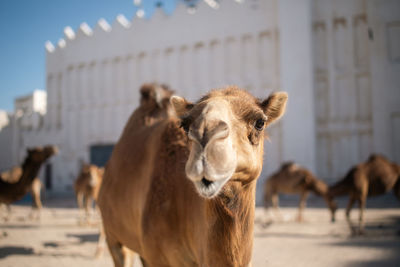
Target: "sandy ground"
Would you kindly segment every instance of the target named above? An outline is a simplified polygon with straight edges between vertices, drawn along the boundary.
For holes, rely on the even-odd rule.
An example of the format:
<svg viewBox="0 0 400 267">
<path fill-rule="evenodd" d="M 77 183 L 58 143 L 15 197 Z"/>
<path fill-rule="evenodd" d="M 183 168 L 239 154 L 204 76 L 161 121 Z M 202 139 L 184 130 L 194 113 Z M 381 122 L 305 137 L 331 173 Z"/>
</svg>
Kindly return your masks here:
<svg viewBox="0 0 400 267">
<path fill-rule="evenodd" d="M 366 235 L 357 237 L 351 236 L 349 228 L 345 220 L 343 208 L 338 211 L 337 222 L 333 224 L 329 222 L 329 212 L 319 204 L 307 209 L 305 213 L 305 223 L 295 223 L 296 207 L 285 207 L 280 210 L 285 218 L 284 222 L 265 223 L 266 219 L 264 211 L 258 207 L 256 211 L 256 218 L 253 260 L 253 266 L 393 266 L 400 266 L 400 208 L 396 202 L 387 208 L 378 207 L 386 205 L 376 205 L 366 211 Z M 83 226 L 78 223 L 79 213 L 72 198 L 47 200 L 47 206 L 42 212 L 41 221 L 33 221 L 28 218 L 30 207 L 26 205 L 12 205 L 12 218 L 7 222 L 0 221 L 0 266 L 6 267 L 27 266 L 37 267 L 56 266 L 113 266 L 111 258 L 108 252 L 100 259 L 94 259 L 98 235 L 98 217 L 93 220 L 95 225 Z M 354 211 L 352 215 L 355 222 L 358 213 Z"/>
</svg>

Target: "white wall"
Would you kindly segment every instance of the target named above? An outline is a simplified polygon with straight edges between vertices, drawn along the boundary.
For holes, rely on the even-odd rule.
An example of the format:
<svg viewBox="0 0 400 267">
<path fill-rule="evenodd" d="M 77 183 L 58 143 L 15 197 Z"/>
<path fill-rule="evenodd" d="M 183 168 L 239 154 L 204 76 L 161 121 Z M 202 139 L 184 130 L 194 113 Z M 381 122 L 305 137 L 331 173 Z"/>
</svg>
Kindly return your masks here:
<svg viewBox="0 0 400 267">
<path fill-rule="evenodd" d="M 279 36 L 276 0 L 266 1 L 247 1 L 241 4 L 234 1 L 225 1 L 218 10 L 214 10 L 201 1 L 194 16 L 188 13 L 184 5 L 179 5 L 173 16 L 167 16 L 159 10 L 150 20 L 135 18 L 130 22 L 120 16 L 109 26 L 103 19 L 91 30 L 85 23 L 73 34 L 70 28 L 65 31 L 66 42 L 53 49 L 48 49 L 47 58 L 47 85 L 49 104 L 45 123 L 50 129 L 59 123 L 60 137 L 61 157 L 65 157 L 65 169 L 56 171 L 66 176 L 70 173 L 77 173 L 77 163 L 81 158 L 88 159 L 89 145 L 115 143 L 128 117 L 138 103 L 138 89 L 142 83 L 154 81 L 168 84 L 180 94 L 194 101 L 206 92 L 213 88 L 234 84 L 244 87 L 258 97 L 267 97 L 269 93 L 279 89 L 280 82 L 279 71 Z M 262 179 L 281 163 L 282 153 L 281 130 L 278 124 L 271 128 L 271 142 L 266 145 L 267 155 Z M 61 105 L 61 109 L 55 110 L 56 105 Z"/>
<path fill-rule="evenodd" d="M 281 0 L 279 3 L 279 28 L 281 45 L 280 48 L 280 67 L 281 87 L 289 93 L 289 100 L 286 113 L 283 122 L 283 159 L 286 161 L 295 161 L 300 164 L 308 167 L 311 171 L 315 172 L 315 132 L 313 79 L 312 66 L 311 42 L 312 38 L 310 25 L 311 11 L 311 0 Z"/>
<path fill-rule="evenodd" d="M 55 47 L 47 42 L 46 66 L 47 108 L 43 126 L 32 129 L 11 128 L 8 134 L 12 145 L 11 162 L 19 162 L 26 146 L 52 143 L 60 146 L 60 155 L 52 159 L 56 190 L 70 189 L 81 159 L 89 160 L 89 149 L 92 144 L 115 144 L 128 117 L 138 104 L 138 89 L 142 83 L 155 81 L 169 84 L 178 93 L 193 101 L 212 88 L 235 84 L 245 88 L 258 97 L 263 98 L 273 91 L 282 90 L 289 92 L 287 112 L 280 123 L 273 125 L 269 130 L 270 141 L 266 141 L 263 171 L 258 184 L 263 184 L 267 176 L 278 168 L 283 161 L 293 160 L 315 171 L 320 178 L 337 179 L 346 172 L 350 166 L 363 160 L 372 152 L 379 152 L 399 161 L 400 157 L 399 73 L 398 44 L 398 1 L 351 0 L 347 1 L 313 0 L 248 0 L 241 4 L 231 0 L 222 2 L 219 10 L 211 9 L 201 0 L 195 15 L 188 14 L 184 5 L 180 5 L 171 17 L 158 10 L 150 20 L 135 18 L 130 21 L 120 15 L 110 25 L 102 19 L 92 29 L 84 23 L 76 32 L 66 26 L 64 33 L 65 37 Z M 262 189 L 259 185 L 257 197 L 259 203 Z M 369 35 L 369 28 L 373 31 L 372 41 Z"/>
</svg>

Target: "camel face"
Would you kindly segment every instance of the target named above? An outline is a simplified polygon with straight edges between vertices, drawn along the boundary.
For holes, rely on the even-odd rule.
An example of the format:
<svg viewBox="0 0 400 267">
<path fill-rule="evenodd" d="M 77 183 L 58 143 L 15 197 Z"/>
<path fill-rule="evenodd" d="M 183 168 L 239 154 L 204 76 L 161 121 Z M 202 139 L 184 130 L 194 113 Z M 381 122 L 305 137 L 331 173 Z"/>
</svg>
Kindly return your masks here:
<svg viewBox="0 0 400 267">
<path fill-rule="evenodd" d="M 141 96 L 140 103 L 141 106 L 156 106 L 159 108 L 165 108 L 168 103 L 169 105 L 169 99 L 173 93 L 173 91 L 169 89 L 166 85 L 159 85 L 155 83 L 148 83 L 150 84 L 145 84 L 141 86 L 140 92 Z"/>
<path fill-rule="evenodd" d="M 100 176 L 98 171 L 98 167 L 94 165 L 85 164 L 82 168 L 81 173 L 82 179 L 84 179 L 88 181 L 88 185 L 92 187 L 95 187 L 101 183 L 101 176 Z"/>
<path fill-rule="evenodd" d="M 195 104 L 191 104 L 184 99 L 176 96 L 172 97 L 171 101 L 177 113 L 182 119 L 182 126 L 188 135 L 190 152 L 185 169 L 187 178 L 193 182 L 199 194 L 206 198 L 212 198 L 218 195 L 225 184 L 230 180 L 245 182 L 242 177 L 247 177 L 257 178 L 261 170 L 263 149 L 264 130 L 267 125 L 282 115 L 284 110 L 287 97 L 286 93 L 273 94 L 272 99 L 260 102 L 245 91 L 235 88 L 229 88 L 221 91 L 213 91 Z"/>
<path fill-rule="evenodd" d="M 27 150 L 29 157 L 30 157 L 36 162 L 43 162 L 52 156 L 58 153 L 58 147 L 49 145 L 42 148 L 35 148 L 29 149 Z"/>
<path fill-rule="evenodd" d="M 185 170 L 188 178 L 194 183 L 196 188 L 201 195 L 208 198 L 213 197 L 218 193 L 224 184 L 228 181 L 235 171 L 237 163 L 236 151 L 233 144 L 234 135 L 232 134 L 233 122 L 231 121 L 232 113 L 229 103 L 221 98 L 205 102 L 197 112 L 188 133 L 188 137 L 190 141 L 190 153 Z"/>
</svg>

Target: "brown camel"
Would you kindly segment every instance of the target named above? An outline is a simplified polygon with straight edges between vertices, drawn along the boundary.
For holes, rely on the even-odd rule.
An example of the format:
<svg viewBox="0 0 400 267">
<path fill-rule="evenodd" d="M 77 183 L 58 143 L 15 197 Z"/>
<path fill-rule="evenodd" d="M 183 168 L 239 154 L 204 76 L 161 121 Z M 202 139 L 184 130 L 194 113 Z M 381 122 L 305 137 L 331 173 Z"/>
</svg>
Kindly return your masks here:
<svg viewBox="0 0 400 267">
<path fill-rule="evenodd" d="M 281 217 L 278 206 L 279 204 L 278 193 L 291 194 L 300 194 L 299 210 L 297 218 L 298 222 L 303 220 L 303 211 L 306 205 L 306 200 L 310 191 L 317 195 L 323 197 L 327 204 L 332 209 L 336 209 L 336 205 L 328 196 L 328 186 L 322 181 L 318 179 L 308 170 L 292 162 L 289 162 L 282 165 L 279 171 L 270 176 L 264 185 L 264 199 L 265 207 L 267 208 L 272 204 L 273 208 L 277 211 L 279 216 Z"/>
<path fill-rule="evenodd" d="M 108 162 L 98 200 L 108 244 L 115 266 L 124 266 L 126 261 L 121 247 L 125 246 L 139 254 L 144 266 L 249 266 L 252 252 L 256 181 L 261 171 L 263 154 L 264 132 L 265 127 L 280 118 L 284 113 L 287 97 L 286 93 L 275 93 L 262 102 L 245 91 L 232 86 L 222 90 L 213 90 L 194 104 L 176 95 L 170 98 L 179 119 L 172 117 L 161 121 L 149 127 L 136 128 L 130 127 L 135 118 L 130 119 Z"/>
<path fill-rule="evenodd" d="M 170 90 L 168 86 L 164 85 L 160 85 L 156 83 L 148 83 L 142 85 L 140 89 L 140 95 L 141 95 L 139 107 L 135 110 L 130 119 L 132 123 L 127 125 L 134 127 L 150 126 L 159 121 L 165 119 L 174 114 L 174 111 L 169 101 L 174 91 Z"/>
<path fill-rule="evenodd" d="M 33 181 L 37 176 L 41 166 L 48 158 L 57 153 L 57 148 L 54 146 L 47 146 L 43 147 L 39 147 L 27 150 L 27 155 L 21 169 L 19 177 L 16 182 L 8 182 L 1 178 L 0 181 L 0 203 L 9 204 L 23 198 L 23 196 L 31 190 Z"/>
<path fill-rule="evenodd" d="M 100 168 L 95 165 L 89 164 L 83 164 L 79 175 L 75 181 L 74 185 L 74 189 L 76 194 L 78 206 L 80 211 L 84 211 L 84 215 L 80 217 L 80 222 L 83 217 L 83 222 L 89 223 L 90 217 L 90 212 L 94 202 L 96 204 L 98 194 L 101 184 L 104 172 L 104 168 Z"/>
<path fill-rule="evenodd" d="M 139 91 L 140 93 L 140 103 L 138 108 L 134 111 L 129 120 L 129 129 L 125 129 L 125 131 L 133 131 L 143 127 L 149 127 L 158 122 L 174 115 L 175 112 L 170 102 L 170 98 L 174 91 L 170 89 L 167 85 L 160 85 L 156 83 L 147 83 L 142 85 Z M 100 258 L 103 254 L 105 246 L 105 234 L 102 226 L 100 233 L 98 244 L 95 255 L 96 258 Z M 129 267 L 129 261 L 133 260 L 133 255 L 130 250 L 124 247 L 123 252 L 127 261 L 126 263 Z"/>
<path fill-rule="evenodd" d="M 393 189 L 396 189 L 395 184 L 399 180 L 400 172 L 400 166 L 389 161 L 388 159 L 381 155 L 371 155 L 366 162 L 359 164 L 352 168 L 350 170 L 343 179 L 336 183 L 336 184 L 329 187 L 329 197 L 332 198 L 339 196 L 349 194 L 349 201 L 346 210 L 346 218 L 354 234 L 362 234 L 364 231 L 364 211 L 367 197 L 375 196 L 384 194 Z M 351 223 L 350 218 L 350 211 L 355 201 L 358 201 L 360 210 L 359 217 L 359 226 L 357 230 Z M 332 219 L 334 220 L 336 212 L 332 211 Z"/>
</svg>

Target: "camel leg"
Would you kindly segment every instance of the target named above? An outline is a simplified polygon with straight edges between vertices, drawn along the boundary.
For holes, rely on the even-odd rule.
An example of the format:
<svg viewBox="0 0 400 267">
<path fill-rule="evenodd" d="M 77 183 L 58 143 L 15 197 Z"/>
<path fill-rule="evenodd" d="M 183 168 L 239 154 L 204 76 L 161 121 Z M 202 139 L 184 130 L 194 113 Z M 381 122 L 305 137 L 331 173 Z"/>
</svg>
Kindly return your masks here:
<svg viewBox="0 0 400 267">
<path fill-rule="evenodd" d="M 102 257 L 104 253 L 104 249 L 106 244 L 106 238 L 103 225 L 101 222 L 99 238 L 97 247 L 95 255 L 95 258 L 98 259 Z"/>
<path fill-rule="evenodd" d="M 88 225 L 90 222 L 90 212 L 92 201 L 91 197 L 88 195 L 86 195 L 84 199 L 85 213 L 85 221 Z"/>
<path fill-rule="evenodd" d="M 5 214 L 1 217 L 3 217 L 4 222 L 8 222 L 10 219 L 12 211 L 11 209 L 11 205 L 9 204 L 1 204 L 0 202 L 0 208 L 2 208 L 4 206 L 6 210 L 3 214 Z"/>
<path fill-rule="evenodd" d="M 122 246 L 122 252 L 124 260 L 124 267 L 132 267 L 133 265 L 134 256 L 134 252 L 124 246 Z"/>
<path fill-rule="evenodd" d="M 272 191 L 271 193 L 269 189 L 264 196 L 264 216 L 265 220 L 264 221 L 263 226 L 267 226 L 269 224 L 273 221 L 273 215 L 271 210 L 272 198 Z"/>
<path fill-rule="evenodd" d="M 364 230 L 364 214 L 366 203 L 366 197 L 364 196 L 362 196 L 359 201 L 359 234 L 361 235 L 365 233 Z"/>
<path fill-rule="evenodd" d="M 33 199 L 32 206 L 32 211 L 31 215 L 32 219 L 39 220 L 40 220 L 40 214 L 42 207 L 42 205 L 40 197 L 40 188 L 32 188 L 32 195 Z"/>
<path fill-rule="evenodd" d="M 353 235 L 355 234 L 355 230 L 354 226 L 351 222 L 350 217 L 350 212 L 355 201 L 355 196 L 351 195 L 350 194 L 348 204 L 346 208 L 346 219 L 350 229 Z"/>
<path fill-rule="evenodd" d="M 304 221 L 303 220 L 303 212 L 306 205 L 306 201 L 308 196 L 308 192 L 307 191 L 303 191 L 301 194 L 300 198 L 299 207 L 299 212 L 297 217 L 297 221 L 300 222 Z"/>
<path fill-rule="evenodd" d="M 279 197 L 277 193 L 273 193 L 271 197 L 272 205 L 275 212 L 276 216 L 278 219 L 278 221 L 284 221 L 284 219 L 279 208 Z"/>
<path fill-rule="evenodd" d="M 114 264 L 115 267 L 125 267 L 125 257 L 122 246 L 119 242 L 115 241 L 108 237 L 107 239 L 106 237 L 107 244 L 109 248 L 110 253 L 112 257 Z"/>
<path fill-rule="evenodd" d="M 78 192 L 76 196 L 77 200 L 77 203 L 79 211 L 79 223 L 81 223 L 83 218 L 84 218 L 84 205 L 83 203 L 84 197 L 82 192 Z"/>
</svg>

